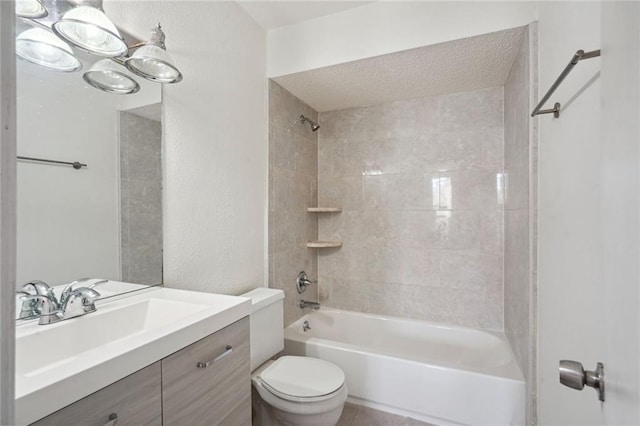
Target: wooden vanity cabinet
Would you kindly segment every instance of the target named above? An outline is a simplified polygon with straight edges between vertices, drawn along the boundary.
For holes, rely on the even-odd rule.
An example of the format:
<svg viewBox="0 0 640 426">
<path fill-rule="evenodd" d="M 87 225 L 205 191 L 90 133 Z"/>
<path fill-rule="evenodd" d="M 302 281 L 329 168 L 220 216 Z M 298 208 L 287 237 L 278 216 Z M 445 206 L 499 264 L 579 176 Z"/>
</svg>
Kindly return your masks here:
<svg viewBox="0 0 640 426">
<path fill-rule="evenodd" d="M 60 426 L 64 425 L 109 426 L 141 425 L 166 426 L 228 425 L 232 426 L 251 425 L 250 341 L 249 337 L 249 316 L 238 321 L 201 340 L 54 413 L 32 424 L 36 426 Z"/>
<path fill-rule="evenodd" d="M 66 426 L 70 425 L 95 426 L 117 426 L 162 425 L 161 378 L 161 363 L 157 362 L 108 386 L 32 424 L 36 426 Z"/>
<path fill-rule="evenodd" d="M 162 360 L 163 422 L 165 426 L 229 425 L 251 425 L 251 401 L 249 316 L 169 356 Z"/>
</svg>

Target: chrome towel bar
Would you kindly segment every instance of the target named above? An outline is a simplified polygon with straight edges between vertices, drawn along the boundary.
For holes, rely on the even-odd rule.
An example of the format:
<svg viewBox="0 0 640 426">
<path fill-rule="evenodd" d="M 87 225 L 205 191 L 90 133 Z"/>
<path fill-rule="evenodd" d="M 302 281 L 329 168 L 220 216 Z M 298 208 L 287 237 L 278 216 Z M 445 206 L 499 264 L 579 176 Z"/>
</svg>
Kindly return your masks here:
<svg viewBox="0 0 640 426">
<path fill-rule="evenodd" d="M 17 156 L 18 161 L 19 160 L 37 162 L 54 164 L 69 165 L 78 170 L 84 167 L 87 167 L 87 164 L 82 163 L 78 162 L 71 162 L 55 160 L 36 158 L 35 157 Z"/>
<path fill-rule="evenodd" d="M 542 107 L 548 100 L 555 91 L 577 63 L 582 60 L 601 56 L 600 55 L 600 50 L 596 50 L 588 52 L 584 52 L 583 50 L 578 50 L 574 55 L 568 65 L 564 69 L 538 104 L 531 113 L 531 117 L 535 117 L 536 115 L 543 114 L 553 113 L 555 118 L 559 118 L 561 105 L 557 101 L 554 105 L 554 108 L 542 110 Z"/>
</svg>

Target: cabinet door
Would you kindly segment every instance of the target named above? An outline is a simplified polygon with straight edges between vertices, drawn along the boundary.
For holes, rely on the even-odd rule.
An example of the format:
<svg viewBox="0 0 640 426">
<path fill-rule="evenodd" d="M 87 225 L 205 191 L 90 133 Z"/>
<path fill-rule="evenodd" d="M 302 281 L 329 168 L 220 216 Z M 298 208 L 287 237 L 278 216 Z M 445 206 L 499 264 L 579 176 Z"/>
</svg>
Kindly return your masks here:
<svg viewBox="0 0 640 426">
<path fill-rule="evenodd" d="M 242 401 L 237 407 L 219 422 L 219 426 L 232 426 L 247 425 L 251 425 L 252 421 L 251 402 L 251 395 L 250 395 Z"/>
<path fill-rule="evenodd" d="M 228 424 L 228 421 L 234 421 L 236 426 L 244 424 L 250 425 L 251 420 L 250 385 L 249 318 L 245 317 L 221 330 L 177 352 L 162 360 L 162 380 L 163 426 L 206 425 Z"/>
<path fill-rule="evenodd" d="M 66 426 L 70 425 L 95 426 L 123 426 L 162 425 L 161 388 L 161 366 L 159 361 L 149 366 L 108 386 L 32 424 L 36 426 Z"/>
</svg>

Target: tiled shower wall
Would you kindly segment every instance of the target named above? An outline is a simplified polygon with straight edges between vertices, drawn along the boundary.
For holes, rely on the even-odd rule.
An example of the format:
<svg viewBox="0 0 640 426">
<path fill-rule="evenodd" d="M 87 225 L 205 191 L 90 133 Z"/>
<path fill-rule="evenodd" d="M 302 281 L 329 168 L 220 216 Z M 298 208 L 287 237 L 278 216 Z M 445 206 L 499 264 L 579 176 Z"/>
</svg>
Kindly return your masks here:
<svg viewBox="0 0 640 426">
<path fill-rule="evenodd" d="M 162 149 L 161 134 L 161 123 L 126 112 L 121 112 L 119 120 L 120 147 L 121 241 L 121 265 L 122 281 L 154 285 L 163 283 L 162 185 L 161 158 Z"/>
<path fill-rule="evenodd" d="M 343 212 L 319 216 L 319 238 L 343 240 L 342 248 L 320 250 L 318 257 L 319 280 L 324 304 L 338 308 L 484 328 L 503 329 L 503 225 L 504 191 L 503 160 L 504 156 L 503 87 L 497 87 L 473 91 L 344 110 L 321 113 L 318 147 L 319 187 L 318 200 L 320 206 L 343 208 Z"/>
<path fill-rule="evenodd" d="M 537 81 L 530 76 L 537 67 L 531 67 L 531 49 L 536 45 L 530 41 L 536 35 L 534 27 L 529 27 L 525 33 L 520 47 L 505 85 L 505 170 L 506 182 L 505 217 L 505 331 L 527 384 L 527 410 L 528 424 L 536 424 L 530 420 L 535 412 L 533 395 L 535 394 L 535 359 L 536 355 L 535 336 L 535 248 L 536 243 L 532 229 L 535 225 L 536 209 L 535 202 L 536 162 L 535 137 L 531 137 L 535 121 L 531 121 L 529 115 L 530 109 L 531 85 Z"/>
<path fill-rule="evenodd" d="M 307 212 L 306 208 L 316 206 L 318 182 L 317 155 L 318 132 L 312 132 L 309 125 L 300 123 L 299 118 L 301 114 L 317 122 L 318 113 L 277 84 L 270 80 L 269 85 L 269 217 L 268 221 L 269 233 L 268 255 L 269 261 L 269 287 L 283 289 L 285 293 L 284 313 L 285 326 L 299 318 L 303 313 L 298 305 L 301 299 L 318 301 L 318 290 L 316 285 L 310 286 L 303 295 L 298 294 L 295 287 L 296 277 L 301 270 L 305 270 L 312 280 L 317 276 L 317 258 L 315 249 L 308 249 L 306 245 L 307 241 L 317 239 L 318 225 L 317 215 Z"/>
</svg>

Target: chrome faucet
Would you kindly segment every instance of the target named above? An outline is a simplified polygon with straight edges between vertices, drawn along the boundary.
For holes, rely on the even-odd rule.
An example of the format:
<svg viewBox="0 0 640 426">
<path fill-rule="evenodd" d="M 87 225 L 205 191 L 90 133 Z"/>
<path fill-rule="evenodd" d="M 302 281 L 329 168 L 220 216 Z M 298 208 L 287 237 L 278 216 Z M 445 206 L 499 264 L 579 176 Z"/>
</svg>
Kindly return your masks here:
<svg viewBox="0 0 640 426">
<path fill-rule="evenodd" d="M 57 307 L 57 302 L 44 295 L 37 295 L 28 295 L 21 298 L 25 301 L 32 301 L 36 303 L 39 314 L 39 324 L 44 325 L 53 323 L 57 322 L 61 320 L 60 311 Z M 38 302 L 40 304 L 38 307 Z"/>
<path fill-rule="evenodd" d="M 30 319 L 39 317 L 39 324 L 43 325 L 55 323 L 64 320 L 87 314 L 96 311 L 95 301 L 100 295 L 97 291 L 93 290 L 94 286 L 107 281 L 107 280 L 98 281 L 87 287 L 73 288 L 74 284 L 86 281 L 89 279 L 82 279 L 73 282 L 66 286 L 58 300 L 50 286 L 42 281 L 33 281 L 28 283 L 23 286 L 23 291 L 19 291 L 20 298 L 23 302 L 20 319 Z M 33 289 L 35 293 L 28 291 Z"/>
<path fill-rule="evenodd" d="M 63 301 L 59 312 L 62 314 L 62 320 L 72 318 L 94 312 L 96 311 L 95 300 L 100 297 L 100 293 L 99 293 L 93 289 L 86 287 L 81 287 L 68 293 L 66 297 Z"/>
<path fill-rule="evenodd" d="M 53 302 L 55 302 L 54 309 L 58 309 L 59 307 L 52 288 L 46 283 L 40 280 L 32 280 L 22 286 L 22 290 L 16 293 L 21 296 L 22 304 L 21 311 L 18 319 L 32 319 L 37 318 L 41 315 L 42 311 L 38 303 L 38 298 L 34 297 L 27 297 L 30 296 L 41 296 L 46 298 Z"/>
<path fill-rule="evenodd" d="M 301 300 L 299 305 L 301 309 L 306 309 L 304 308 L 310 307 L 315 310 L 319 310 L 320 309 L 320 305 L 319 303 L 303 300 Z"/>
</svg>

